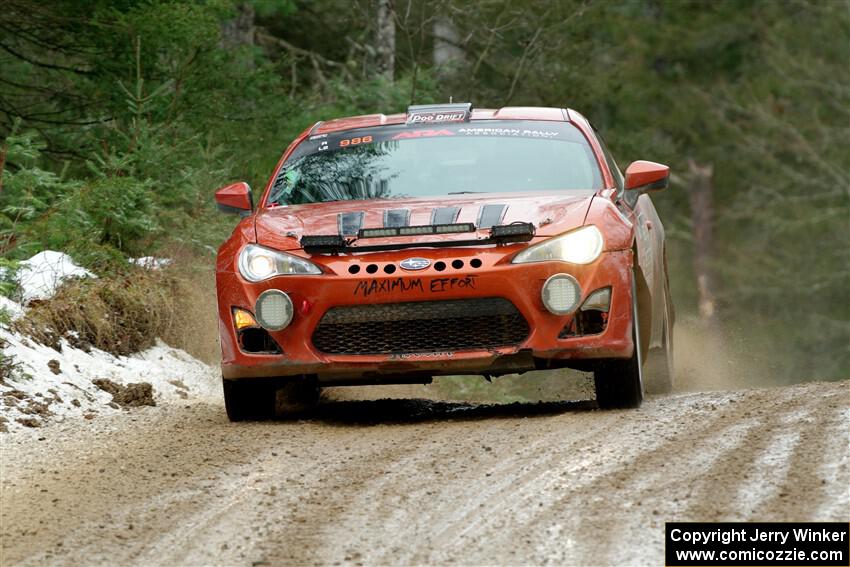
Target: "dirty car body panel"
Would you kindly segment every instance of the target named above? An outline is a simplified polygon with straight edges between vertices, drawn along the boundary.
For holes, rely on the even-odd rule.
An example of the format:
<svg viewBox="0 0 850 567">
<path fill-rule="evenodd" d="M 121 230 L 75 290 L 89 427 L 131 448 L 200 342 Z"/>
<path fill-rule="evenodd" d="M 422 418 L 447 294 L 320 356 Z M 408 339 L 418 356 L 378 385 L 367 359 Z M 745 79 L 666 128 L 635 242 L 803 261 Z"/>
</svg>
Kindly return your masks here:
<svg viewBox="0 0 850 567">
<path fill-rule="evenodd" d="M 465 374 L 496 375 L 564 366 L 592 371 L 597 363 L 634 356 L 633 304 L 639 309 L 641 350 L 660 345 L 667 292 L 663 227 L 648 195 L 628 193 L 622 176 L 590 123 L 577 112 L 564 109 L 516 107 L 484 110 L 445 105 L 394 115 L 371 115 L 318 123 L 301 134 L 286 150 L 259 200 L 219 250 L 216 269 L 223 377 L 226 381 L 263 379 L 312 380 L 321 385 L 342 385 L 429 382 L 433 376 Z M 574 263 L 542 252 L 523 264 L 517 261 L 532 248 L 580 230 L 584 236 L 571 239 L 584 247 L 601 246 L 596 254 Z M 246 277 L 244 251 L 250 246 L 283 254 L 288 272 L 257 279 Z M 288 322 L 263 324 L 263 310 Z M 266 307 L 257 302 L 281 291 Z M 268 267 L 268 259 L 255 260 L 261 271 Z M 234 204 L 231 188 L 226 206 Z"/>
</svg>

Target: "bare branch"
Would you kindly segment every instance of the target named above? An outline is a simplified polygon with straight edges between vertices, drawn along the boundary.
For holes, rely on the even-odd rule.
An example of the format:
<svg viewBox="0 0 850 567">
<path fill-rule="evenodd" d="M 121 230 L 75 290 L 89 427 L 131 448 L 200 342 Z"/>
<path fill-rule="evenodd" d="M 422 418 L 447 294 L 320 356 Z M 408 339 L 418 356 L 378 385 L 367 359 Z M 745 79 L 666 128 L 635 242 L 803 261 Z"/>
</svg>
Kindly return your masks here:
<svg viewBox="0 0 850 567">
<path fill-rule="evenodd" d="M 34 60 L 14 50 L 2 43 L 0 43 L 0 48 L 6 51 L 17 58 L 39 67 L 57 70 L 68 71 L 82 75 L 93 75 L 91 71 L 47 63 Z"/>
</svg>

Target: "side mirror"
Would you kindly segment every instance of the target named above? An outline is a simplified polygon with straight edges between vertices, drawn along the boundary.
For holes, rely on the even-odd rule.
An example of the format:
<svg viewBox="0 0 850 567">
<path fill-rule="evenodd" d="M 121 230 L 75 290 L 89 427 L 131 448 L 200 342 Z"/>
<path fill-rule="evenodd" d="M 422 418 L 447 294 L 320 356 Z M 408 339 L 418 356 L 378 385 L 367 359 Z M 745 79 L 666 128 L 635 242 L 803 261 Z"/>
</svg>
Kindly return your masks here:
<svg viewBox="0 0 850 567">
<path fill-rule="evenodd" d="M 660 190 L 667 187 L 669 178 L 669 167 L 665 165 L 648 161 L 639 160 L 630 164 L 626 170 L 625 179 L 625 191 L 633 191 L 638 195 L 649 192 Z"/>
<path fill-rule="evenodd" d="M 215 199 L 219 210 L 225 213 L 239 214 L 242 216 L 248 216 L 253 210 L 253 205 L 251 189 L 247 183 L 243 182 L 239 182 L 224 187 L 217 190 L 215 194 Z"/>
</svg>

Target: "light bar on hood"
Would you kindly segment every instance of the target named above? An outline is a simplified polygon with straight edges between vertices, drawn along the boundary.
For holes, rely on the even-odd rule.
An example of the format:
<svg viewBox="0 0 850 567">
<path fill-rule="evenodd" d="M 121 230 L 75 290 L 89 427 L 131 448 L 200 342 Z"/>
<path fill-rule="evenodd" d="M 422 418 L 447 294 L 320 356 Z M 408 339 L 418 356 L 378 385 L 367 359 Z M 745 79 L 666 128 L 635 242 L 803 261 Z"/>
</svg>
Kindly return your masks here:
<svg viewBox="0 0 850 567">
<path fill-rule="evenodd" d="M 515 223 L 504 225 L 496 225 L 491 228 L 491 238 L 501 243 L 516 242 L 526 242 L 531 240 L 535 234 L 535 228 L 532 223 L 522 222 L 515 222 Z"/>
<path fill-rule="evenodd" d="M 474 223 L 452 223 L 454 224 L 412 226 L 375 228 L 361 229 L 358 234 L 358 238 L 381 238 L 401 236 L 411 236 L 441 234 L 454 234 L 459 233 L 474 232 L 476 229 Z"/>
<path fill-rule="evenodd" d="M 300 241 L 302 248 L 309 253 L 333 252 L 345 247 L 346 243 L 345 239 L 339 235 L 303 235 Z"/>
</svg>

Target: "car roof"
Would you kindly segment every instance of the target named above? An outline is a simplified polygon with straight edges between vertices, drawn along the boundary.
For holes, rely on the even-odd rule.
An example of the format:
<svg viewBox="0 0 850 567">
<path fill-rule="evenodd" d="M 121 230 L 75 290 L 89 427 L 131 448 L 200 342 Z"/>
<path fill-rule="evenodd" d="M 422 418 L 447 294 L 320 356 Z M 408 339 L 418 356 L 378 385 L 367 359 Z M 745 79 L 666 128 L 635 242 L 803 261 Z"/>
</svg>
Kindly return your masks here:
<svg viewBox="0 0 850 567">
<path fill-rule="evenodd" d="M 570 116 L 574 111 L 559 108 L 545 107 L 504 107 L 497 109 L 472 109 L 469 121 L 490 120 L 531 120 L 554 121 L 570 121 Z M 373 114 L 341 118 L 326 121 L 317 123 L 310 131 L 311 135 L 323 134 L 353 129 L 389 125 L 406 124 L 408 113 L 386 114 Z M 433 105 L 435 109 L 441 105 Z"/>
</svg>

